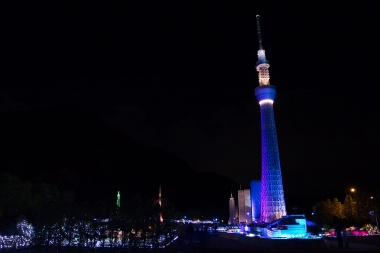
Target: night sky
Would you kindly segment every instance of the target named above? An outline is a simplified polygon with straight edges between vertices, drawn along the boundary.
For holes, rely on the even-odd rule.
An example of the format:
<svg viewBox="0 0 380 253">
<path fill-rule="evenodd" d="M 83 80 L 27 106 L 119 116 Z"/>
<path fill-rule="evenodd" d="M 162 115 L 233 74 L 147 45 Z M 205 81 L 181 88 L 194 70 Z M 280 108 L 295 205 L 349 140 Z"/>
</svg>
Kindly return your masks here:
<svg viewBox="0 0 380 253">
<path fill-rule="evenodd" d="M 194 170 L 217 172 L 245 185 L 252 180 L 259 180 L 261 175 L 260 110 L 254 91 L 258 81 L 255 65 L 257 58 L 258 42 L 255 15 L 260 15 L 263 44 L 270 67 L 271 84 L 278 88 L 274 105 L 284 189 L 289 194 L 302 197 L 314 196 L 339 197 L 352 187 L 376 190 L 378 186 L 380 128 L 378 96 L 380 57 L 380 19 L 374 2 L 322 1 L 106 1 L 101 2 L 17 1 L 1 7 L 0 92 L 0 112 L 6 113 L 58 106 L 74 106 L 93 114 L 140 143 L 158 147 L 175 154 L 187 161 Z"/>
</svg>

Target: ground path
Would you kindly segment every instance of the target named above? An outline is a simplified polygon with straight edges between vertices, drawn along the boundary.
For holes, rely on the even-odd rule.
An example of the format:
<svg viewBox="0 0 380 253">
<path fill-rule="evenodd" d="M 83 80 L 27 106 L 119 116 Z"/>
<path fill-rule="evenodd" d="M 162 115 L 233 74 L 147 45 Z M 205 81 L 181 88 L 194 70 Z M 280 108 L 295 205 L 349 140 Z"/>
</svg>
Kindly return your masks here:
<svg viewBox="0 0 380 253">
<path fill-rule="evenodd" d="M 264 249 L 247 244 L 238 241 L 225 238 L 216 233 L 217 234 L 208 234 L 207 239 L 206 237 L 200 238 L 195 238 L 192 243 L 187 243 L 185 247 L 182 249 L 173 250 L 173 252 L 186 253 L 190 253 L 194 252 L 199 253 L 230 253 L 241 252 L 264 253 L 272 252 L 281 253 L 293 253 L 291 252 L 299 253 L 308 252 L 306 253 L 317 252 L 380 252 L 380 236 L 377 237 L 370 241 L 369 238 L 355 238 L 355 242 L 349 242 L 349 248 L 338 248 L 338 244 L 335 238 L 326 238 L 328 249 L 324 250 L 300 250 L 296 251 L 287 249 L 288 250 L 283 250 L 279 249 L 275 250 L 268 249 Z"/>
</svg>

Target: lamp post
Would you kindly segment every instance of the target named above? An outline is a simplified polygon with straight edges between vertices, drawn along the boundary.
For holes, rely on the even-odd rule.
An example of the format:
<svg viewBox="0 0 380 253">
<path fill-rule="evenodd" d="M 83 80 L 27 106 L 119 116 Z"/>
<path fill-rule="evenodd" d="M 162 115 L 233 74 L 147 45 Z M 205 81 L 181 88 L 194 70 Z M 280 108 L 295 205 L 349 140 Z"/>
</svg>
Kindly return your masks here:
<svg viewBox="0 0 380 253">
<path fill-rule="evenodd" d="M 346 197 L 344 203 L 345 213 L 349 216 L 345 218 L 347 219 L 347 222 L 353 222 L 355 219 L 357 207 L 356 209 L 356 199 L 355 192 L 356 194 L 356 189 L 352 187 L 353 188 L 349 188 L 349 192 L 348 194 L 346 190 Z"/>
<path fill-rule="evenodd" d="M 374 210 L 372 210 L 368 213 L 371 215 L 375 217 L 375 218 L 377 229 L 379 228 L 378 224 L 378 220 L 376 211 Z M 376 208 L 373 202 L 374 198 L 372 195 L 371 198 L 370 196 L 372 208 Z"/>
<path fill-rule="evenodd" d="M 376 225 L 378 229 L 378 220 L 376 212 L 373 210 L 372 210 L 368 213 L 371 215 L 375 217 Z"/>
</svg>

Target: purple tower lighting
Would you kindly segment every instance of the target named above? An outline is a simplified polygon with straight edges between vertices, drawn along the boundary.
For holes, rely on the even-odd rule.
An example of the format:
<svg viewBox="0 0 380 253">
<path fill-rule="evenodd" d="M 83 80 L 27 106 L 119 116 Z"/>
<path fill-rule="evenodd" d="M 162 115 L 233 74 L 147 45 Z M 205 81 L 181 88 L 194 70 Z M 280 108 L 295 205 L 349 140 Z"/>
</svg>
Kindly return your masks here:
<svg viewBox="0 0 380 253">
<path fill-rule="evenodd" d="M 263 223 L 269 223 L 286 215 L 286 210 L 282 180 L 280 161 L 275 122 L 273 104 L 276 93 L 276 86 L 270 85 L 269 78 L 269 63 L 266 59 L 265 51 L 262 46 L 261 34 L 259 18 L 259 15 L 256 16 L 259 43 L 258 58 L 256 65 L 256 69 L 258 72 L 259 86 L 255 88 L 255 94 L 260 106 L 261 124 L 262 158 L 261 187 L 260 216 L 260 221 Z"/>
</svg>

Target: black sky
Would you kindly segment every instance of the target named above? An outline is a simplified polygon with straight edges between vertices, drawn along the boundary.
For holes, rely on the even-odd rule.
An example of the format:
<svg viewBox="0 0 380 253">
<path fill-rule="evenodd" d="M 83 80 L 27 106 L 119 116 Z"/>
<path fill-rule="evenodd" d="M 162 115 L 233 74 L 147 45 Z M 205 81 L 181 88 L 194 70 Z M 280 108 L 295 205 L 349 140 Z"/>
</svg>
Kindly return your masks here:
<svg viewBox="0 0 380 253">
<path fill-rule="evenodd" d="M 183 157 L 196 171 L 216 171 L 246 185 L 253 179 L 259 179 L 261 174 L 260 113 L 253 89 L 258 86 L 256 66 L 258 47 L 255 16 L 260 13 L 263 45 L 270 63 L 271 84 L 277 86 L 277 95 L 274 104 L 284 188 L 290 194 L 304 197 L 309 195 L 330 197 L 341 196 L 350 186 L 377 189 L 378 181 L 375 176 L 380 165 L 378 157 L 380 137 L 379 133 L 378 76 L 380 44 L 379 28 L 380 20 L 374 3 L 339 1 L 154 1 L 55 2 L 23 1 L 2 6 L 1 37 L 0 112 L 14 112 L 63 105 L 75 106 L 96 115 L 140 143 L 156 146 Z"/>
</svg>

